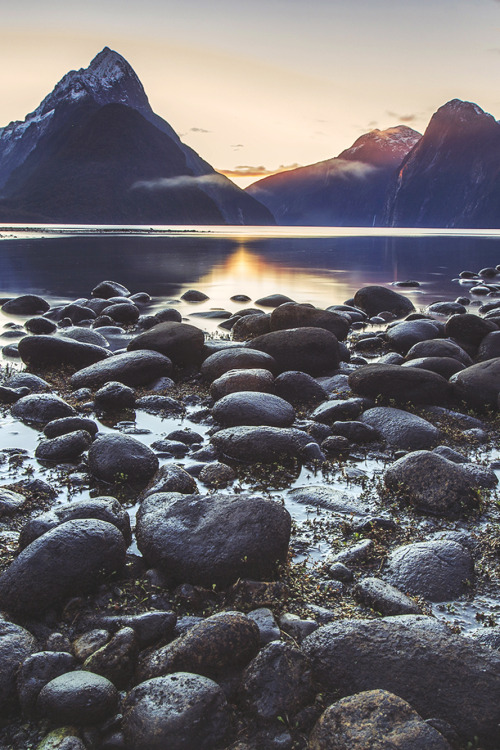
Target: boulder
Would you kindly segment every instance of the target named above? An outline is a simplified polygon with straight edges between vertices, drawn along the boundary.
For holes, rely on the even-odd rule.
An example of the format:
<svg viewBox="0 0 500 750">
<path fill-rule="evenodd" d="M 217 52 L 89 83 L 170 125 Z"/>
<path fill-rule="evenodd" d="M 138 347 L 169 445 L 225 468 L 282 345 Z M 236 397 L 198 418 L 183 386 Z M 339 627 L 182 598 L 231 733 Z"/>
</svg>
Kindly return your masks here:
<svg viewBox="0 0 500 750">
<path fill-rule="evenodd" d="M 305 459 L 307 455 L 307 446 L 315 441 L 308 434 L 295 428 L 281 428 L 265 426 L 240 426 L 223 429 L 211 436 L 210 441 L 219 456 L 238 461 L 250 463 L 260 462 L 269 463 L 292 457 Z"/>
<path fill-rule="evenodd" d="M 97 410 L 118 411 L 126 409 L 133 409 L 136 402 L 136 397 L 134 389 L 117 381 L 109 381 L 96 391 L 94 398 L 94 405 Z"/>
<path fill-rule="evenodd" d="M 416 711 L 403 699 L 385 690 L 369 690 L 344 698 L 329 706 L 320 717 L 311 734 L 307 750 L 385 750 L 453 750 L 445 738 L 433 727 L 422 719 Z"/>
<path fill-rule="evenodd" d="M 231 329 L 233 341 L 246 341 L 269 332 L 270 330 L 270 316 L 261 312 L 256 314 L 241 316 L 235 321 Z"/>
<path fill-rule="evenodd" d="M 389 328 L 386 332 L 385 337 L 391 348 L 402 354 L 406 354 L 417 343 L 441 336 L 442 332 L 441 328 L 437 322 L 429 320 L 414 320 L 410 321 L 404 321 Z"/>
<path fill-rule="evenodd" d="M 291 298 L 285 295 L 276 293 L 257 299 L 254 303 L 266 307 L 270 307 L 275 308 L 283 304 L 293 302 Z"/>
<path fill-rule="evenodd" d="M 123 627 L 107 643 L 88 656 L 83 665 L 83 669 L 102 676 L 108 679 L 119 689 L 124 688 L 128 685 L 133 676 L 135 671 L 138 647 L 134 629 L 130 627 Z"/>
<path fill-rule="evenodd" d="M 123 285 L 111 280 L 106 280 L 99 283 L 97 286 L 93 288 L 91 293 L 92 297 L 107 299 L 118 296 L 122 296 L 126 297 L 130 296 L 130 291 Z"/>
<path fill-rule="evenodd" d="M 130 325 L 136 322 L 139 318 L 140 312 L 137 306 L 131 302 L 124 302 L 120 303 L 117 303 L 110 305 L 105 308 L 105 314 L 119 324 Z"/>
<path fill-rule="evenodd" d="M 188 324 L 171 321 L 166 321 L 155 326 L 133 339 L 126 348 L 130 351 L 145 350 L 156 351 L 170 358 L 175 365 L 181 367 L 199 364 L 203 358 L 204 333 L 200 329 Z"/>
<path fill-rule="evenodd" d="M 270 330 L 273 331 L 303 327 L 318 327 L 329 331 L 335 335 L 338 340 L 344 340 L 348 334 L 350 325 L 348 320 L 344 317 L 334 312 L 320 309 L 307 305 L 290 302 L 281 305 L 274 309 L 270 317 Z"/>
<path fill-rule="evenodd" d="M 75 431 L 82 430 L 86 431 L 93 439 L 98 431 L 98 425 L 93 419 L 77 416 L 63 417 L 53 420 L 45 425 L 43 432 L 47 438 L 55 438 Z"/>
<path fill-rule="evenodd" d="M 466 366 L 472 365 L 473 361 L 467 352 L 460 347 L 457 343 L 447 339 L 438 338 L 418 342 L 411 347 L 406 354 L 406 360 L 427 357 L 451 357 L 461 362 Z"/>
<path fill-rule="evenodd" d="M 323 690 L 336 691 L 339 696 L 348 696 L 362 691 L 380 689 L 392 692 L 408 702 L 424 718 L 437 718 L 450 724 L 465 739 L 473 743 L 475 735 L 487 748 L 497 748 L 500 737 L 500 655 L 490 648 L 474 643 L 473 639 L 450 634 L 445 627 L 430 618 L 415 616 L 400 616 L 368 620 L 344 620 L 331 623 L 320 628 L 303 641 L 302 648 L 312 661 L 315 675 Z"/>
<path fill-rule="evenodd" d="M 37 615 L 62 602 L 65 598 L 89 592 L 103 576 L 122 568 L 125 561 L 125 542 L 123 536 L 114 525 L 96 519 L 79 519 L 66 522 L 44 534 L 26 547 L 0 577 L 0 607 L 7 612 L 21 616 Z"/>
<path fill-rule="evenodd" d="M 496 358 L 500 358 L 500 331 L 492 331 L 483 338 L 479 346 L 477 354 L 476 361 L 480 362 Z"/>
<path fill-rule="evenodd" d="M 2 385 L 14 389 L 22 387 L 27 387 L 33 393 L 41 393 L 50 391 L 51 387 L 45 380 L 36 375 L 25 372 L 17 372 L 5 380 Z"/>
<path fill-rule="evenodd" d="M 25 321 L 24 326 L 26 330 L 30 333 L 35 334 L 50 334 L 57 330 L 57 325 L 52 321 L 42 316 L 37 316 Z"/>
<path fill-rule="evenodd" d="M 436 373 L 415 368 L 404 368 L 398 365 L 382 364 L 369 364 L 361 367 L 349 375 L 348 382 L 353 391 L 359 395 L 388 402 L 392 400 L 400 404 L 410 403 L 415 404 L 431 404 L 442 405 L 450 399 L 453 392 L 448 381 Z"/>
<path fill-rule="evenodd" d="M 359 419 L 363 422 L 376 429 L 390 447 L 394 448 L 414 451 L 421 449 L 429 449 L 437 445 L 441 438 L 441 432 L 429 422 L 416 415 L 392 407 L 375 407 L 364 412 Z"/>
<path fill-rule="evenodd" d="M 215 381 L 230 371 L 237 370 L 266 370 L 275 375 L 278 369 L 276 362 L 273 357 L 265 353 L 248 348 L 240 347 L 231 347 L 214 353 L 205 359 L 201 367 L 201 371 L 204 378 L 209 381 Z"/>
<path fill-rule="evenodd" d="M 494 322 L 480 318 L 478 315 L 467 313 L 460 315 L 454 315 L 449 318 L 445 327 L 445 335 L 467 346 L 478 347 L 487 334 L 498 329 L 497 325 Z"/>
<path fill-rule="evenodd" d="M 105 359 L 111 356 L 110 352 L 102 347 L 73 340 L 68 338 L 45 335 L 23 337 L 18 344 L 19 353 L 24 363 L 35 368 L 57 368 L 64 364 L 79 369 Z"/>
<path fill-rule="evenodd" d="M 3 304 L 1 308 L 3 312 L 7 314 L 24 315 L 36 315 L 41 314 L 49 310 L 50 306 L 48 302 L 42 298 L 36 295 L 23 295 L 9 300 Z"/>
<path fill-rule="evenodd" d="M 235 369 L 227 372 L 212 382 L 210 389 L 210 393 L 213 399 L 217 400 L 232 393 L 243 391 L 252 391 L 264 393 L 270 393 L 274 391 L 274 378 L 270 371 L 266 369 L 254 368 L 256 369 Z"/>
<path fill-rule="evenodd" d="M 326 374 L 338 368 L 340 358 L 338 340 L 334 334 L 322 328 L 301 327 L 292 329 L 273 331 L 253 339 L 251 343 L 251 348 L 261 351 L 273 357 L 276 362 L 280 372 L 299 370 L 314 376 Z"/>
<path fill-rule="evenodd" d="M 26 659 L 37 650 L 36 641 L 30 632 L 19 626 L 0 618 L 0 713 L 5 717 L 12 710 L 17 700 L 16 683 L 16 677 L 21 666 Z"/>
<path fill-rule="evenodd" d="M 367 577 L 358 582 L 354 590 L 354 595 L 357 600 L 385 616 L 396 615 L 417 614 L 421 614 L 421 609 L 416 602 L 404 594 L 396 587 L 376 577 Z"/>
<path fill-rule="evenodd" d="M 318 422 L 326 424 L 331 424 L 338 421 L 356 420 L 361 414 L 366 406 L 368 400 L 360 398 L 351 398 L 349 399 L 343 399 L 326 401 L 318 406 L 311 414 L 311 418 Z"/>
<path fill-rule="evenodd" d="M 44 651 L 33 654 L 24 661 L 17 675 L 17 686 L 20 704 L 24 713 L 29 715 L 34 712 L 38 696 L 42 688 L 53 679 L 74 670 L 76 666 L 76 662 L 73 656 L 67 652 Z"/>
<path fill-rule="evenodd" d="M 151 679 L 136 686 L 128 695 L 124 703 L 123 732 L 127 746 L 136 750 L 163 750 L 167 747 L 171 750 L 212 750 L 228 743 L 231 727 L 231 713 L 222 689 L 213 681 L 200 675 L 185 673 L 176 673 L 171 675 Z"/>
<path fill-rule="evenodd" d="M 88 449 L 92 441 L 90 434 L 84 430 L 78 430 L 51 439 L 43 440 L 37 445 L 35 452 L 35 457 L 40 460 L 55 462 L 75 461 L 84 451 Z"/>
<path fill-rule="evenodd" d="M 75 410 L 61 398 L 51 394 L 38 393 L 23 397 L 16 402 L 11 408 L 12 415 L 23 422 L 30 424 L 39 425 L 43 426 L 56 419 L 75 415 Z"/>
<path fill-rule="evenodd" d="M 196 481 L 185 469 L 172 463 L 168 463 L 161 466 L 153 479 L 142 493 L 142 499 L 154 494 L 174 492 L 174 493 L 193 494 L 198 492 Z"/>
<path fill-rule="evenodd" d="M 455 385 L 460 399 L 464 400 L 466 404 L 481 411 L 483 411 L 489 408 L 498 409 L 498 398 L 500 391 L 500 357 L 480 362 L 465 369 L 457 373 L 450 378 L 450 382 Z"/>
<path fill-rule="evenodd" d="M 158 493 L 145 499 L 138 510 L 136 532 L 138 547 L 149 565 L 162 568 L 166 575 L 178 582 L 186 582 L 209 587 L 213 585 L 228 586 L 240 577 L 262 579 L 274 575 L 277 563 L 286 561 L 291 527 L 290 515 L 283 506 L 275 501 L 253 496 L 215 494 L 203 497 L 199 495 L 183 495 L 179 493 Z"/>
<path fill-rule="evenodd" d="M 434 372 L 442 376 L 447 380 L 455 373 L 465 369 L 465 365 L 453 358 L 449 357 L 424 357 L 420 358 L 416 358 L 402 364 L 403 367 L 410 367 L 422 369 Z"/>
<path fill-rule="evenodd" d="M 136 439 L 128 435 L 118 434 L 108 434 L 96 438 L 90 448 L 88 457 L 89 469 L 93 476 L 100 480 L 111 483 L 122 481 L 137 485 L 144 485 L 151 480 L 157 471 L 159 466 L 158 458 L 150 448 Z"/>
<path fill-rule="evenodd" d="M 216 403 L 212 410 L 212 415 L 216 422 L 226 427 L 242 425 L 267 425 L 277 427 L 289 427 L 295 420 L 295 410 L 288 402 L 276 395 L 251 391 L 240 391 L 223 397 Z"/>
<path fill-rule="evenodd" d="M 75 724 L 79 726 L 85 726 L 100 723 L 109 718 L 116 712 L 118 705 L 118 692 L 112 683 L 104 677 L 85 671 L 75 671 L 58 676 L 49 682 L 41 689 L 37 701 L 37 709 L 41 715 L 60 724 Z"/>
<path fill-rule="evenodd" d="M 415 310 L 412 302 L 405 296 L 385 287 L 374 285 L 361 288 L 356 293 L 354 297 L 354 304 L 370 317 L 377 315 L 381 312 L 386 311 L 391 312 L 399 318 Z"/>
<path fill-rule="evenodd" d="M 84 343 L 93 344 L 105 348 L 109 347 L 109 344 L 106 338 L 98 332 L 85 327 L 69 327 L 63 329 L 60 333 L 56 334 L 60 337 L 67 338 Z"/>
<path fill-rule="evenodd" d="M 461 465 L 448 460 L 435 452 L 420 450 L 409 454 L 399 459 L 389 467 L 384 476 L 386 486 L 408 501 L 416 510 L 433 515 L 458 519 L 465 513 L 477 507 L 478 501 L 477 484 L 468 472 Z"/>
<path fill-rule="evenodd" d="M 106 360 L 78 371 L 71 377 L 70 381 L 73 388 L 89 387 L 97 388 L 110 381 L 117 381 L 129 386 L 134 387 L 146 385 L 163 376 L 169 376 L 172 371 L 172 361 L 161 353 L 143 350 L 114 355 Z"/>
<path fill-rule="evenodd" d="M 310 375 L 304 372 L 298 371 L 287 371 L 282 373 L 275 379 L 274 384 L 276 394 L 293 404 L 301 404 L 322 401 L 328 397 L 328 393 L 324 387 Z"/>
</svg>

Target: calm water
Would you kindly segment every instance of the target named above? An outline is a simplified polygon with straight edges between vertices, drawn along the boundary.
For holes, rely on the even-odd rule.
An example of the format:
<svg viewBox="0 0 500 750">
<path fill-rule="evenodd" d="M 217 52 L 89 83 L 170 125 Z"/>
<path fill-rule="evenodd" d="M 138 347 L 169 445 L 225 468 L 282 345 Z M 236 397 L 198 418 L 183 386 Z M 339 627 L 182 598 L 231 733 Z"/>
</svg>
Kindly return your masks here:
<svg viewBox="0 0 500 750">
<path fill-rule="evenodd" d="M 360 287 L 369 284 L 388 284 L 409 279 L 419 280 L 420 289 L 405 291 L 419 308 L 439 299 L 453 299 L 469 290 L 455 280 L 461 270 L 476 270 L 500 263 L 500 233 L 448 230 L 406 230 L 302 228 L 204 227 L 112 230 L 96 227 L 92 231 L 63 227 L 38 229 L 0 227 L 0 294 L 4 297 L 27 293 L 38 293 L 53 301 L 85 297 L 100 280 L 110 278 L 125 284 L 132 292 L 146 291 L 153 295 L 157 306 L 179 298 L 186 289 L 196 287 L 210 296 L 209 301 L 195 307 L 197 312 L 219 307 L 234 311 L 242 305 L 228 301 L 233 294 L 247 294 L 253 300 L 270 293 L 281 292 L 296 300 L 324 307 L 345 301 Z M 195 310 L 192 304 L 179 308 L 186 315 Z"/>
</svg>

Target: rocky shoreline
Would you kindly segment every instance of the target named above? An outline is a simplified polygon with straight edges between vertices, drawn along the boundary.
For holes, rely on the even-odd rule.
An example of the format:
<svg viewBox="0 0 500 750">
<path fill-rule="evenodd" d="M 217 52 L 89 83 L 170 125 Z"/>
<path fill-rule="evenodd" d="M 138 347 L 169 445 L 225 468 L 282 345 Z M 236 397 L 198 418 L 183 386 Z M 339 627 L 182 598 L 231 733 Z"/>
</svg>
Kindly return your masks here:
<svg viewBox="0 0 500 750">
<path fill-rule="evenodd" d="M 49 750 L 197 750 L 201 748 L 310 750 L 496 748 L 500 745 L 500 621 L 498 468 L 500 365 L 500 267 L 460 274 L 480 301 L 472 315 L 469 296 L 435 304 L 419 313 L 401 292 L 378 286 L 360 288 L 353 299 L 321 311 L 278 294 L 255 301 L 237 295 L 243 307 L 236 315 L 218 309 L 191 317 L 219 319 L 224 338 L 208 338 L 171 306 L 149 315 L 150 296 L 106 280 L 87 297 L 55 308 L 34 294 L 2 301 L 2 311 L 13 318 L 4 328 L 5 354 L 21 358 L 23 372 L 5 366 L 0 391 L 4 419 L 36 430 L 34 448 L 1 448 L 0 527 L 0 748 Z M 182 300 L 194 304 L 206 295 L 191 289 Z M 139 415 L 150 415 L 153 430 L 139 426 Z"/>
</svg>

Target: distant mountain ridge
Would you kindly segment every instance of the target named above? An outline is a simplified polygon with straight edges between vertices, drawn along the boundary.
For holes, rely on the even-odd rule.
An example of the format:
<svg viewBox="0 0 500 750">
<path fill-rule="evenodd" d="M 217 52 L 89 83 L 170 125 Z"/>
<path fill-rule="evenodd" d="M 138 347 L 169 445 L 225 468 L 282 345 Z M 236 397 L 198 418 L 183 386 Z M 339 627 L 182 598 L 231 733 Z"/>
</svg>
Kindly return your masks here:
<svg viewBox="0 0 500 750">
<path fill-rule="evenodd" d="M 93 59 L 88 68 L 67 73 L 39 106 L 22 121 L 13 122 L 0 130 L 0 219 L 4 221 L 50 221 L 82 223 L 190 223 L 267 224 L 275 222 L 269 211 L 213 168 L 180 140 L 170 125 L 152 111 L 142 84 L 130 65 L 122 56 L 106 47 Z M 98 134 L 95 125 L 99 110 L 113 105 L 120 105 L 103 117 L 104 130 Z M 173 189 L 161 180 L 183 176 L 187 181 Z M 115 140 L 118 132 L 122 151 L 117 150 Z M 153 142 L 157 150 L 154 154 L 150 148 Z M 120 182 L 111 180 L 112 173 Z M 77 132 L 80 145 L 74 140 Z"/>
<path fill-rule="evenodd" d="M 422 137 L 418 132 L 406 126 L 397 126 L 383 131 L 375 130 L 363 135 L 350 147 L 334 158 L 308 166 L 276 174 L 260 180 L 247 188 L 247 192 L 269 208 L 279 224 L 341 226 L 372 226 L 378 222 L 384 209 L 385 196 L 402 160 Z"/>
</svg>

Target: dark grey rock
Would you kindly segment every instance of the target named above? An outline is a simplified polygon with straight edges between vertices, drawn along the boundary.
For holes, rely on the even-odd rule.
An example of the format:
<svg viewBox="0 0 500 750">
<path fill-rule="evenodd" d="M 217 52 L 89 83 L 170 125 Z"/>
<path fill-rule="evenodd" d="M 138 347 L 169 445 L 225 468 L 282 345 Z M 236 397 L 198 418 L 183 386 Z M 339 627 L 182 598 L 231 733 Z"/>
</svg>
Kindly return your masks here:
<svg viewBox="0 0 500 750">
<path fill-rule="evenodd" d="M 56 419 L 46 424 L 43 431 L 45 436 L 48 438 L 54 438 L 79 430 L 84 430 L 92 437 L 96 436 L 98 429 L 98 425 L 94 420 L 78 416 L 73 416 Z"/>
<path fill-rule="evenodd" d="M 155 414 L 160 413 L 166 415 L 176 415 L 183 414 L 185 410 L 184 404 L 182 402 L 167 396 L 156 394 L 139 397 L 136 401 L 136 408 L 141 409 L 149 413 Z"/>
<path fill-rule="evenodd" d="M 138 647 L 134 629 L 130 627 L 123 627 L 106 644 L 89 655 L 83 665 L 83 669 L 102 676 L 108 679 L 119 689 L 127 687 L 135 671 Z"/>
<path fill-rule="evenodd" d="M 134 389 L 117 381 L 110 381 L 96 391 L 94 398 L 94 404 L 97 409 L 108 410 L 112 411 L 131 408 L 135 407 L 136 397 Z"/>
<path fill-rule="evenodd" d="M 327 424 L 331 424 L 338 421 L 356 420 L 363 411 L 366 406 L 366 400 L 361 398 L 352 398 L 348 399 L 343 399 L 327 401 L 319 405 L 311 414 L 311 419 Z"/>
<path fill-rule="evenodd" d="M 417 603 L 404 594 L 397 588 L 386 582 L 374 577 L 367 577 L 358 582 L 354 590 L 355 597 L 364 604 L 385 616 L 392 615 L 421 614 L 421 609 Z"/>
<path fill-rule="evenodd" d="M 32 318 L 24 322 L 25 329 L 30 333 L 35 334 L 50 334 L 57 330 L 57 325 L 52 321 L 42 316 L 37 316 Z"/>
<path fill-rule="evenodd" d="M 127 346 L 129 351 L 146 350 L 157 351 L 171 359 L 176 366 L 188 366 L 201 363 L 204 343 L 204 334 L 200 329 L 189 324 L 167 321 L 157 325 L 133 339 Z"/>
<path fill-rule="evenodd" d="M 410 367 L 422 369 L 434 372 L 448 380 L 455 373 L 465 369 L 465 365 L 453 358 L 449 357 L 423 357 L 413 359 L 407 362 L 403 363 L 403 367 Z"/>
<path fill-rule="evenodd" d="M 35 315 L 43 313 L 49 310 L 50 306 L 48 302 L 42 298 L 36 295 L 27 294 L 11 299 L 4 303 L 1 308 L 4 313 L 19 315 Z"/>
<path fill-rule="evenodd" d="M 280 374 L 276 379 L 274 383 L 276 394 L 293 404 L 301 404 L 322 401 L 328 396 L 327 390 L 310 375 L 304 372 L 298 371 L 288 371 Z"/>
<path fill-rule="evenodd" d="M 12 415 L 24 422 L 39 425 L 44 425 L 56 419 L 75 415 L 75 410 L 60 397 L 50 394 L 41 394 L 28 395 L 20 399 L 12 406 L 11 411 Z"/>
<path fill-rule="evenodd" d="M 9 516 L 21 509 L 26 500 L 26 497 L 20 493 L 15 492 L 4 487 L 0 487 L 0 518 L 4 516 Z"/>
<path fill-rule="evenodd" d="M 349 332 L 349 321 L 344 317 L 334 312 L 320 309 L 307 305 L 290 302 L 281 305 L 274 309 L 270 317 L 270 330 L 274 331 L 304 327 L 315 327 L 322 328 L 329 331 L 335 335 L 338 340 L 344 340 Z"/>
<path fill-rule="evenodd" d="M 354 304 L 370 317 L 384 311 L 388 311 L 394 313 L 397 317 L 401 317 L 415 310 L 411 301 L 405 296 L 385 287 L 373 285 L 361 288 L 356 293 L 354 297 Z"/>
<path fill-rule="evenodd" d="M 439 442 L 441 435 L 439 429 L 420 417 L 401 410 L 389 407 L 375 407 L 364 412 L 359 419 L 363 422 L 375 428 L 389 446 L 395 448 L 409 450 L 428 449 L 433 447 Z"/>
<path fill-rule="evenodd" d="M 93 725 L 99 723 L 113 715 L 118 705 L 118 693 L 113 684 L 105 678 L 86 671 L 77 671 L 61 675 L 47 683 L 40 691 L 37 702 L 37 710 L 45 717 L 60 724 L 75 724 L 81 726 Z"/>
<path fill-rule="evenodd" d="M 149 680 L 138 685 L 128 694 L 124 704 L 123 733 L 128 747 L 132 747 L 136 750 L 181 750 L 209 750 L 224 746 L 229 739 L 231 728 L 231 714 L 223 692 L 217 684 L 208 678 L 193 674 L 176 673 L 170 675 Z"/>
<path fill-rule="evenodd" d="M 295 420 L 295 410 L 288 402 L 276 395 L 251 391 L 241 391 L 236 393 L 232 393 L 218 400 L 212 410 L 214 420 L 226 427 L 245 425 L 265 425 L 277 427 L 290 427 Z"/>
<path fill-rule="evenodd" d="M 275 360 L 269 355 L 262 352 L 241 347 L 233 347 L 216 352 L 205 359 L 201 367 L 202 374 L 205 379 L 211 381 L 217 380 L 227 373 L 232 370 L 267 370 L 273 374 L 276 374 L 278 368 Z"/>
<path fill-rule="evenodd" d="M 281 640 L 281 633 L 271 610 L 265 607 L 262 607 L 251 611 L 247 615 L 247 617 L 255 622 L 259 630 L 260 638 L 260 643 L 262 646 L 274 641 Z"/>
<path fill-rule="evenodd" d="M 228 371 L 212 382 L 210 389 L 210 393 L 213 399 L 217 400 L 232 393 L 243 391 L 251 391 L 267 393 L 272 393 L 274 390 L 274 378 L 270 371 L 265 369 L 256 368 L 254 369 L 237 369 Z"/>
<path fill-rule="evenodd" d="M 437 338 L 442 335 L 442 330 L 436 321 L 426 320 L 413 320 L 411 321 L 404 321 L 389 328 L 386 332 L 385 337 L 391 348 L 404 355 L 416 344 L 433 338 Z"/>
<path fill-rule="evenodd" d="M 432 304 L 428 306 L 427 311 L 431 313 L 443 315 L 462 314 L 468 312 L 465 306 L 458 302 L 444 301 L 440 301 Z"/>
<path fill-rule="evenodd" d="M 82 634 L 73 641 L 72 650 L 75 656 L 79 661 L 83 662 L 93 653 L 104 646 L 109 641 L 110 637 L 109 631 L 103 628 L 95 628 Z"/>
<path fill-rule="evenodd" d="M 44 651 L 32 654 L 24 661 L 17 675 L 17 687 L 20 705 L 25 714 L 33 714 L 39 693 L 44 686 L 53 679 L 61 675 L 74 670 L 76 666 L 76 662 L 73 656 L 66 652 Z"/>
<path fill-rule="evenodd" d="M 46 461 L 57 462 L 75 461 L 84 451 L 88 449 L 92 441 L 90 434 L 84 430 L 78 430 L 53 438 L 41 441 L 37 446 L 35 453 L 37 459 Z"/>
<path fill-rule="evenodd" d="M 441 406 L 449 400 L 452 394 L 451 386 L 443 377 L 433 372 L 414 368 L 406 368 L 396 365 L 370 364 L 361 367 L 349 376 L 349 385 L 355 393 L 370 398 L 379 399 L 386 403 L 392 400 L 399 404 L 411 403 L 416 404 L 436 404 Z M 462 373 L 458 373 L 454 378 L 459 377 Z"/>
<path fill-rule="evenodd" d="M 214 461 L 207 464 L 201 469 L 198 477 L 201 482 L 210 487 L 219 488 L 225 487 L 236 479 L 236 473 L 232 467 L 218 461 Z"/>
<path fill-rule="evenodd" d="M 17 700 L 16 677 L 21 666 L 26 659 L 37 650 L 36 640 L 30 632 L 19 626 L 0 618 L 0 711 L 5 717 L 13 709 Z"/>
<path fill-rule="evenodd" d="M 137 306 L 131 302 L 124 302 L 122 303 L 117 303 L 110 305 L 105 308 L 105 314 L 110 317 L 119 324 L 130 325 L 136 322 L 139 318 L 140 312 Z"/>
<path fill-rule="evenodd" d="M 160 640 L 171 636 L 175 628 L 177 617 L 173 611 L 150 611 L 134 615 L 121 615 L 97 616 L 96 623 L 112 632 L 125 628 L 130 628 L 134 630 L 137 642 L 140 648 L 145 648 L 154 644 Z"/>
<path fill-rule="evenodd" d="M 114 281 L 106 280 L 101 282 L 91 290 L 92 297 L 107 299 L 117 296 L 122 296 L 126 297 L 130 296 L 130 291 L 124 286 Z"/>
<path fill-rule="evenodd" d="M 239 317 L 234 323 L 231 328 L 233 341 L 247 341 L 256 337 L 270 332 L 270 316 L 260 311 L 259 313 Z"/>
<path fill-rule="evenodd" d="M 215 494 L 205 497 L 175 493 L 158 493 L 145 499 L 138 512 L 136 531 L 138 546 L 148 563 L 163 570 L 170 577 L 179 582 L 186 582 L 211 587 L 213 583 L 223 586 L 233 583 L 240 577 L 261 579 L 273 575 L 277 563 L 285 561 L 287 555 L 291 524 L 290 514 L 282 506 L 274 501 L 252 496 Z"/>
<path fill-rule="evenodd" d="M 378 430 L 370 425 L 360 421 L 337 421 L 333 423 L 331 427 L 333 435 L 342 436 L 354 443 L 367 443 L 379 440 L 380 436 Z"/>
<path fill-rule="evenodd" d="M 480 362 L 496 358 L 500 358 L 500 331 L 492 331 L 485 336 L 482 340 L 477 353 L 476 361 Z"/>
<path fill-rule="evenodd" d="M 100 346 L 80 342 L 62 336 L 38 335 L 36 336 L 28 336 L 20 340 L 18 345 L 19 353 L 24 363 L 34 368 L 57 368 L 62 365 L 68 365 L 79 369 L 103 360 L 111 356 L 109 351 Z"/>
<path fill-rule="evenodd" d="M 90 472 L 98 479 L 111 483 L 118 481 L 126 481 L 132 484 L 143 485 L 150 481 L 157 471 L 159 464 L 158 459 L 150 448 L 129 435 L 122 435 L 108 434 L 97 438 L 90 447 L 88 459 Z"/>
<path fill-rule="evenodd" d="M 259 350 L 272 356 L 276 362 L 280 372 L 299 370 L 314 376 L 326 374 L 336 369 L 340 361 L 338 340 L 331 332 L 321 328 L 305 327 L 270 332 L 251 340 L 251 348 Z"/>
<path fill-rule="evenodd" d="M 483 319 L 473 314 L 468 313 L 461 315 L 454 315 L 449 318 L 445 327 L 445 335 L 455 340 L 460 344 L 478 347 L 486 335 L 491 332 L 498 330 L 496 324 L 491 321 Z"/>
<path fill-rule="evenodd" d="M 270 307 L 275 308 L 282 304 L 293 302 L 291 298 L 285 295 L 276 293 L 257 299 L 254 303 L 266 307 Z"/>
<path fill-rule="evenodd" d="M 216 433 L 209 439 L 220 457 L 251 463 L 256 462 L 272 463 L 277 460 L 293 457 L 304 458 L 306 454 L 306 448 L 311 442 L 311 437 L 306 433 L 294 428 L 281 428 L 265 426 L 242 426 L 223 429 Z"/>
<path fill-rule="evenodd" d="M 462 362 L 465 366 L 469 366 L 473 364 L 471 357 L 457 343 L 447 339 L 438 338 L 434 339 L 421 341 L 412 346 L 406 354 L 406 360 L 428 357 L 450 357 Z"/>
<path fill-rule="evenodd" d="M 181 299 L 190 302 L 198 302 L 208 300 L 209 296 L 202 292 L 198 290 L 191 289 L 186 291 L 182 296 L 181 294 Z"/>
<path fill-rule="evenodd" d="M 4 381 L 3 385 L 10 388 L 28 387 L 32 393 L 41 393 L 50 391 L 51 387 L 47 382 L 38 376 L 30 373 L 23 372 L 19 372 L 12 375 Z"/>
<path fill-rule="evenodd" d="M 169 358 L 157 352 L 149 351 L 138 351 L 115 355 L 100 363 L 95 364 L 80 370 L 72 376 L 70 380 L 72 387 L 76 388 L 85 387 L 99 387 L 110 381 L 117 381 L 132 387 L 145 385 L 162 376 L 169 376 L 172 371 L 172 363 Z"/>
<path fill-rule="evenodd" d="M 42 535 L 25 548 L 0 577 L 0 607 L 9 613 L 22 616 L 39 614 L 70 596 L 86 593 L 96 585 L 102 576 L 122 568 L 125 561 L 125 544 L 123 536 L 114 525 L 96 519 L 79 519 L 66 522 Z"/>
<path fill-rule="evenodd" d="M 153 494 L 174 492 L 175 493 L 190 494 L 197 493 L 198 489 L 195 481 L 191 475 L 183 468 L 174 464 L 163 464 L 160 468 L 152 481 L 142 493 L 142 497 L 145 498 Z"/>
<path fill-rule="evenodd" d="M 303 640 L 303 639 L 318 629 L 318 624 L 315 620 L 307 619 L 303 619 L 296 615 L 289 613 L 284 613 L 279 620 L 281 629 L 290 635 L 300 644 Z"/>
<path fill-rule="evenodd" d="M 498 409 L 498 398 L 500 391 L 500 356 L 499 357 L 483 361 L 457 373 L 451 377 L 450 382 L 456 386 L 460 398 L 468 405 L 479 410 L 484 410 L 488 408 Z"/>
</svg>

